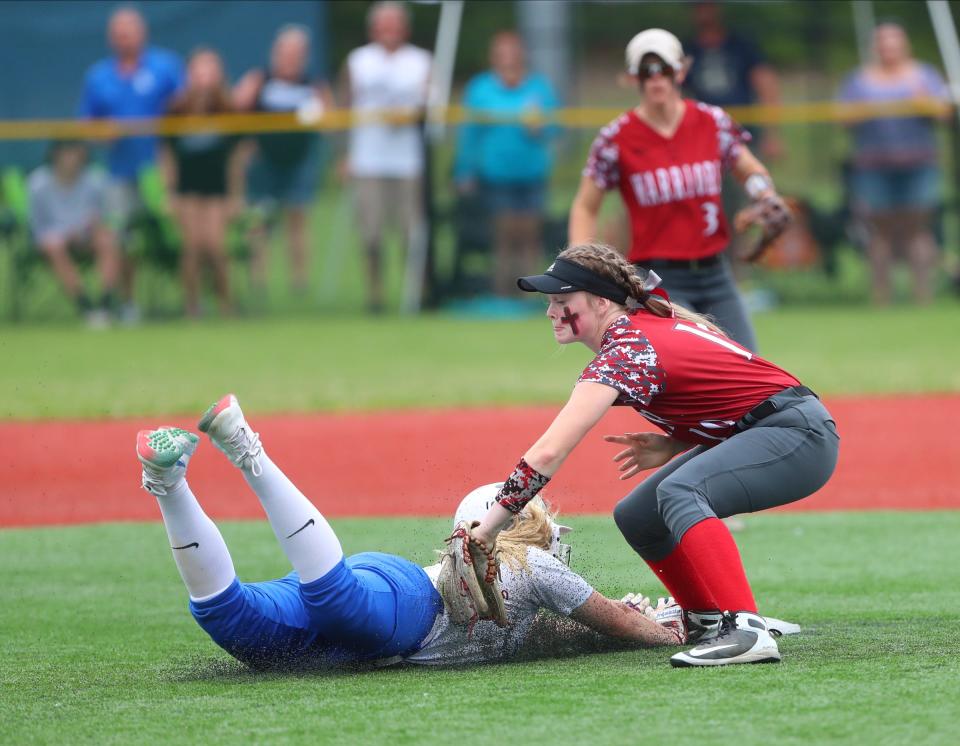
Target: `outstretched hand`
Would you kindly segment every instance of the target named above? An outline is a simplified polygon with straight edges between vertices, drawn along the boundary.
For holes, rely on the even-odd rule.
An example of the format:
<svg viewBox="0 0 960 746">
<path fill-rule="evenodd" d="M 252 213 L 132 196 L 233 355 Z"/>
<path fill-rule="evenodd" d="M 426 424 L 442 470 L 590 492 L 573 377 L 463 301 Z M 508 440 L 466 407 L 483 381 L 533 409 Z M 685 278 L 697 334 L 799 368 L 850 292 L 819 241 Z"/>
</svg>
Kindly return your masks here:
<svg viewBox="0 0 960 746">
<path fill-rule="evenodd" d="M 625 480 L 633 477 L 641 471 L 657 468 L 668 462 L 676 453 L 673 440 L 668 436 L 652 433 L 626 433 L 622 435 L 604 435 L 604 441 L 628 446 L 613 457 L 614 462 L 619 462 L 620 480 Z"/>
</svg>

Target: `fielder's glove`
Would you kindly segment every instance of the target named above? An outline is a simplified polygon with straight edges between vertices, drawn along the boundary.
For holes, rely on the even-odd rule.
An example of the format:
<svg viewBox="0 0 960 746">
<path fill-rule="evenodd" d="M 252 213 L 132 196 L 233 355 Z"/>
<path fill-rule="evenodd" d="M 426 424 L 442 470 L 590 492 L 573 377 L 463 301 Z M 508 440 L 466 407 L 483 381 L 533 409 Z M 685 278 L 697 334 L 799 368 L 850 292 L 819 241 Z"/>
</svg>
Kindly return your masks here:
<svg viewBox="0 0 960 746">
<path fill-rule="evenodd" d="M 457 525 L 453 533 L 446 541 L 448 547 L 441 556 L 438 589 L 450 618 L 456 624 L 473 625 L 476 621 L 491 620 L 501 627 L 508 625 L 506 611 L 499 581 L 499 560 L 495 550 L 473 536 L 473 531 L 479 524 L 478 520 L 469 524 L 462 522 Z"/>
<path fill-rule="evenodd" d="M 742 258 L 747 261 L 752 262 L 757 261 L 772 244 L 784 231 L 792 220 L 791 211 L 781 196 L 775 192 L 770 192 L 764 196 L 757 199 L 752 204 L 741 210 L 734 217 L 734 227 L 738 232 L 742 232 L 753 226 L 760 227 L 761 235 L 752 248 L 745 253 Z"/>
</svg>

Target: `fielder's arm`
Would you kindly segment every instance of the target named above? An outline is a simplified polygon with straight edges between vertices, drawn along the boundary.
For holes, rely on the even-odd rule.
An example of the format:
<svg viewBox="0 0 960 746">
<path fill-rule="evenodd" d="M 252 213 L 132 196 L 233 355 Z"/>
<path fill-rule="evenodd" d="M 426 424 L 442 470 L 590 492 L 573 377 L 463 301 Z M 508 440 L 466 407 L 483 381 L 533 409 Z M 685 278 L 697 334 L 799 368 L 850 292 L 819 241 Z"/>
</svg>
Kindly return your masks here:
<svg viewBox="0 0 960 746">
<path fill-rule="evenodd" d="M 607 598 L 595 591 L 583 604 L 571 613 L 571 618 L 602 634 L 618 639 L 628 640 L 651 645 L 679 645 L 681 641 L 675 632 L 661 625 L 649 618 L 641 611 L 620 602 Z"/>
<path fill-rule="evenodd" d="M 605 193 L 590 177 L 583 175 L 577 193 L 571 206 L 568 223 L 568 244 L 572 245 L 590 242 L 598 239 L 597 230 L 598 217 Z"/>
<path fill-rule="evenodd" d="M 753 201 L 759 199 L 775 192 L 772 179 L 767 169 L 751 151 L 745 146 L 741 146 L 739 154 L 733 166 L 732 174 L 744 188 Z M 748 185 L 749 180 L 756 175 L 767 182 L 761 186 L 761 179 L 756 179 Z M 756 194 L 752 193 L 752 184 L 757 184 Z"/>
<path fill-rule="evenodd" d="M 554 475 L 574 448 L 602 417 L 614 402 L 619 392 L 611 387 L 593 382 L 581 382 L 576 385 L 568 401 L 545 432 L 525 453 L 520 463 L 533 470 L 544 482 Z M 514 514 L 496 501 L 473 533 L 476 538 L 492 547 L 498 533 L 512 521 Z"/>
<path fill-rule="evenodd" d="M 756 243 L 742 258 L 748 261 L 756 261 L 779 235 L 786 229 L 792 218 L 789 208 L 777 192 L 769 173 L 760 161 L 746 147 L 742 147 L 732 170 L 733 175 L 743 186 L 751 200 L 751 205 L 739 211 L 734 217 L 734 227 L 739 233 L 745 230 L 751 225 L 759 225 L 762 230 L 762 235 Z"/>
</svg>

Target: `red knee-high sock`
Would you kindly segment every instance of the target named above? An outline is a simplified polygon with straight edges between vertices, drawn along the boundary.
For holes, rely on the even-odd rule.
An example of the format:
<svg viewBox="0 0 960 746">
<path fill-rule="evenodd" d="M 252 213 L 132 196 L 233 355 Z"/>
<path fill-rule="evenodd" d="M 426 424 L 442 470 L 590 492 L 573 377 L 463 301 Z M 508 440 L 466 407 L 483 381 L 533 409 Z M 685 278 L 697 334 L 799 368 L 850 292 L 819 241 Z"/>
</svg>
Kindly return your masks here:
<svg viewBox="0 0 960 746">
<path fill-rule="evenodd" d="M 679 547 L 683 549 L 689 562 L 694 566 L 716 602 L 714 608 L 724 611 L 748 611 L 756 613 L 757 607 L 743 567 L 739 551 L 734 540 L 725 524 L 719 518 L 709 518 L 698 523 L 688 530 L 681 539 Z"/>
<path fill-rule="evenodd" d="M 666 558 L 658 561 L 646 561 L 650 568 L 681 607 L 685 609 L 702 611 L 718 609 L 711 590 L 701 577 L 695 565 L 690 560 L 682 546 L 678 544 Z"/>
</svg>

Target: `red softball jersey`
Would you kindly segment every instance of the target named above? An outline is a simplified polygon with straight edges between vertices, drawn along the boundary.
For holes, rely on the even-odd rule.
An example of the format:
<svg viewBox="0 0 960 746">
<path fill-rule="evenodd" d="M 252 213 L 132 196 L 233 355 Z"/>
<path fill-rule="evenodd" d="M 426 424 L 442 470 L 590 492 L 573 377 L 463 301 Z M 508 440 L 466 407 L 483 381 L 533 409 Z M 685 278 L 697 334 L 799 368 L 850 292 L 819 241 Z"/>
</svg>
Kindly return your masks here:
<svg viewBox="0 0 960 746">
<path fill-rule="evenodd" d="M 640 264 L 649 259 L 693 260 L 714 255 L 725 249 L 729 241 L 729 229 L 721 204 L 721 188 L 723 172 L 731 169 L 750 136 L 722 108 L 684 99 L 685 111 L 676 132 L 669 139 L 658 133 L 639 117 L 635 110 L 627 111 L 601 130 L 591 147 L 584 173 L 602 190 L 619 189 L 630 219 L 632 240 L 627 259 Z"/>
<path fill-rule="evenodd" d="M 612 387 L 620 392 L 614 406 L 630 406 L 669 435 L 687 443 L 714 445 L 735 434 L 735 423 L 758 404 L 781 390 L 800 384 L 795 377 L 726 337 L 710 331 L 707 327 L 673 317 L 661 318 L 641 309 L 628 315 L 621 315 L 604 333 L 600 351 L 579 377 L 578 382 L 594 382 Z"/>
</svg>

